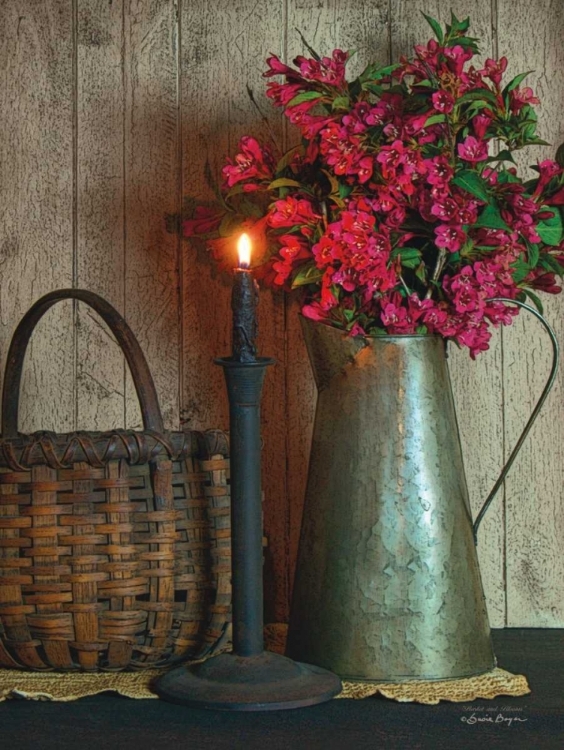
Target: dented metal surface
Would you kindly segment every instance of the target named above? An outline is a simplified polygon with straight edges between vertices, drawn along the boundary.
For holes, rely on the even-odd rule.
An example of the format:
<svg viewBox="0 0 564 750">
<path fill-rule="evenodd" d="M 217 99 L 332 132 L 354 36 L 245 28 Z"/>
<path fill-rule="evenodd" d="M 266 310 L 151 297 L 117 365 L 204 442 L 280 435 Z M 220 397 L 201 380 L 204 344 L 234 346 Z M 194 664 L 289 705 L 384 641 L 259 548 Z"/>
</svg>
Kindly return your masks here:
<svg viewBox="0 0 564 750">
<path fill-rule="evenodd" d="M 287 652 L 290 657 L 328 668 L 345 678 L 376 680 L 441 679 L 474 675 L 491 669 L 496 665 L 472 529 L 472 521 L 444 342 L 439 336 L 388 336 L 370 339 L 352 339 L 336 329 L 303 320 L 304 332 L 319 392 L 299 553 L 291 613 Z"/>
</svg>

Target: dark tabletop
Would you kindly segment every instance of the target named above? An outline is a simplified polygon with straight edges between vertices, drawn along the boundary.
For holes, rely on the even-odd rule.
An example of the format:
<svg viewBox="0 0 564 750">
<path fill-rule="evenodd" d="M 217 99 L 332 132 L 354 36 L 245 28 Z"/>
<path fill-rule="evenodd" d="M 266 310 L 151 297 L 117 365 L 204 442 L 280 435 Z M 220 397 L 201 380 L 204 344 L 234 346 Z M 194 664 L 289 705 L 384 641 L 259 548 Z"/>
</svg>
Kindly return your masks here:
<svg viewBox="0 0 564 750">
<path fill-rule="evenodd" d="M 507 629 L 492 631 L 499 666 L 527 676 L 532 694 L 519 698 L 501 697 L 492 701 L 476 700 L 466 704 L 441 703 L 436 706 L 401 704 L 377 697 L 360 700 L 341 699 L 309 708 L 274 712 L 241 713 L 191 709 L 155 700 L 134 700 L 107 694 L 64 704 L 11 700 L 0 704 L 0 750 L 167 750 L 171 748 L 202 750 L 322 750 L 330 749 L 442 750 L 508 748 L 515 750 L 564 750 L 564 630 Z M 472 716 L 493 719 L 472 723 Z"/>
</svg>

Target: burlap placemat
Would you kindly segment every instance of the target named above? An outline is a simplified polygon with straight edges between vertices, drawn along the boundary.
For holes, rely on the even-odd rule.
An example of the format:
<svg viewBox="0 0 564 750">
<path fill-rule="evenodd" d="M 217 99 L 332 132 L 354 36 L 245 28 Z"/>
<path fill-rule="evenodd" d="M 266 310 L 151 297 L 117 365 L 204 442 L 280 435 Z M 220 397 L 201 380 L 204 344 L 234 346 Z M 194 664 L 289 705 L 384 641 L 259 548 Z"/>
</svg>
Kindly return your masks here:
<svg viewBox="0 0 564 750">
<path fill-rule="evenodd" d="M 108 691 L 116 692 L 123 696 L 138 699 L 155 699 L 159 697 L 151 690 L 151 683 L 164 671 L 156 670 L 133 672 L 87 674 L 83 673 L 43 673 L 12 670 L 0 670 L 0 701 L 17 697 L 35 700 L 49 700 L 66 702 Z M 499 696 L 522 696 L 531 692 L 526 679 L 523 675 L 515 675 L 497 667 L 488 673 L 464 679 L 439 681 L 417 681 L 402 683 L 343 682 L 343 690 L 336 698 L 362 699 L 378 694 L 399 702 L 412 702 L 428 704 L 436 704 L 443 700 L 454 702 L 469 702 L 476 699 L 493 699 Z M 283 652 L 287 626 L 277 624 L 265 626 L 265 642 L 269 650 Z"/>
</svg>

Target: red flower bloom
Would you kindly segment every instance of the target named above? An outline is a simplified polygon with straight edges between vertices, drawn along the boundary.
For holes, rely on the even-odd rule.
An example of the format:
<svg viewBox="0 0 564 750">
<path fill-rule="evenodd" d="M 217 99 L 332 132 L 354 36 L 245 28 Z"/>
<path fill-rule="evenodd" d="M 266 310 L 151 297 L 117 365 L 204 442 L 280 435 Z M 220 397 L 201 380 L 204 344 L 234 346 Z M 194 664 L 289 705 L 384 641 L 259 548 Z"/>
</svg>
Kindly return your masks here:
<svg viewBox="0 0 564 750">
<path fill-rule="evenodd" d="M 488 157 L 488 150 L 487 143 L 472 136 L 467 136 L 465 140 L 457 145 L 457 152 L 461 159 L 473 163 L 482 161 Z"/>
<path fill-rule="evenodd" d="M 490 79 L 498 89 L 500 86 L 503 74 L 506 71 L 508 62 L 506 57 L 501 57 L 499 61 L 496 61 L 490 58 L 486 59 L 484 68 L 480 71 L 481 75 Z"/>
<path fill-rule="evenodd" d="M 534 95 L 532 88 L 528 87 L 521 88 L 515 88 L 510 93 L 510 109 L 513 114 L 518 114 L 525 105 L 540 104 L 540 100 L 536 97 Z"/>
<path fill-rule="evenodd" d="M 466 240 L 466 235 L 460 226 L 446 224 L 442 224 L 434 228 L 436 235 L 435 243 L 438 247 L 447 249 L 450 253 L 458 252 Z"/>
<path fill-rule="evenodd" d="M 256 139 L 249 136 L 243 136 L 239 144 L 240 152 L 235 157 L 234 161 L 228 159 L 228 163 L 222 170 L 225 180 L 225 184 L 229 188 L 242 181 L 253 179 L 264 180 L 271 180 L 273 176 L 274 162 L 272 153 L 268 146 L 261 146 Z"/>
<path fill-rule="evenodd" d="M 455 101 L 453 95 L 449 92 L 444 90 L 440 90 L 433 93 L 432 98 L 433 106 L 436 111 L 447 114 L 453 111 Z"/>
<path fill-rule="evenodd" d="M 269 226 L 276 228 L 283 227 L 290 227 L 317 222 L 321 219 L 320 215 L 314 212 L 312 205 L 309 201 L 302 198 L 297 198 L 289 196 L 276 202 L 268 217 Z"/>
</svg>

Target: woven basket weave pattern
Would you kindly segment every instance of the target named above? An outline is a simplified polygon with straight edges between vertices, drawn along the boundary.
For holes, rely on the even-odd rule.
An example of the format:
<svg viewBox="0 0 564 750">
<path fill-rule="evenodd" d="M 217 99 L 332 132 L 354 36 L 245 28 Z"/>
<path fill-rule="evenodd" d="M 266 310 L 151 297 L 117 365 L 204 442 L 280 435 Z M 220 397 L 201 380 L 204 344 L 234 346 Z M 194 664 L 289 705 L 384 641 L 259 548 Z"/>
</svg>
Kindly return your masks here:
<svg viewBox="0 0 564 750">
<path fill-rule="evenodd" d="M 25 473 L 0 469 L 0 664 L 5 667 L 83 669 L 113 669 L 153 666 L 182 655 L 197 656 L 219 640 L 229 618 L 230 599 L 228 459 L 217 457 L 206 461 L 158 459 L 155 463 L 130 466 L 125 460 L 111 461 L 102 469 L 81 462 L 70 469 L 55 470 L 46 466 L 35 466 Z"/>
</svg>

